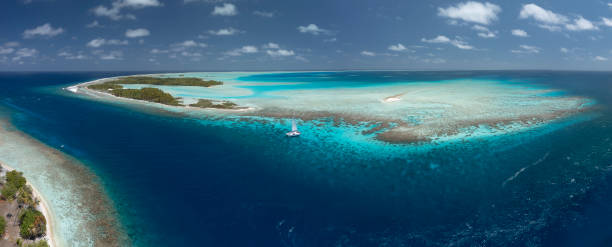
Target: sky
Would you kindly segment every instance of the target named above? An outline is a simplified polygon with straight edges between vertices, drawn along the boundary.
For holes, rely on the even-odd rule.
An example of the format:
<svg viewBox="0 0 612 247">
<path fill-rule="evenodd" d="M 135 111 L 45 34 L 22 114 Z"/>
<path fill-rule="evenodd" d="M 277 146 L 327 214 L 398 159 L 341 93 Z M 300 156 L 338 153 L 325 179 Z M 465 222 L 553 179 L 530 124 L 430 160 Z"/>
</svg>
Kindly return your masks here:
<svg viewBox="0 0 612 247">
<path fill-rule="evenodd" d="M 112 0 L 1 0 L 0 5 L 0 71 L 265 71 L 298 70 L 476 70 L 499 69 L 612 70 L 612 0 L 479 1 L 331 0 Z"/>
</svg>

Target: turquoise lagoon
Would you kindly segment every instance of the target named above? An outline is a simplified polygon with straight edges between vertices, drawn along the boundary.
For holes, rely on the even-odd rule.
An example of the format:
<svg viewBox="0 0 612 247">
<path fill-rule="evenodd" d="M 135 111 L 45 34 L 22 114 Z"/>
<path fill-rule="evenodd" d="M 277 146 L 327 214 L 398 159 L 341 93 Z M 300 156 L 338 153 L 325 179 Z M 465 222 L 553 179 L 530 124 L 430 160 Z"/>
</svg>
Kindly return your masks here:
<svg viewBox="0 0 612 247">
<path fill-rule="evenodd" d="M 78 73 L 4 74 L 3 107 L 15 127 L 48 145 L 76 158 L 99 177 L 121 224 L 117 226 L 135 246 L 167 246 L 186 245 L 209 246 L 522 246 L 595 246 L 609 240 L 610 228 L 601 223 L 610 220 L 610 165 L 612 161 L 611 94 L 610 73 L 582 72 L 496 71 L 478 72 L 409 72 L 348 71 L 344 72 L 173 73 L 156 76 L 194 76 L 225 81 L 219 88 L 158 87 L 188 102 L 201 98 L 232 101 L 253 109 L 246 111 L 222 111 L 171 107 L 68 92 L 63 87 L 85 81 L 129 73 Z M 289 139 L 283 135 L 290 126 L 290 119 L 297 119 L 303 136 Z"/>
</svg>

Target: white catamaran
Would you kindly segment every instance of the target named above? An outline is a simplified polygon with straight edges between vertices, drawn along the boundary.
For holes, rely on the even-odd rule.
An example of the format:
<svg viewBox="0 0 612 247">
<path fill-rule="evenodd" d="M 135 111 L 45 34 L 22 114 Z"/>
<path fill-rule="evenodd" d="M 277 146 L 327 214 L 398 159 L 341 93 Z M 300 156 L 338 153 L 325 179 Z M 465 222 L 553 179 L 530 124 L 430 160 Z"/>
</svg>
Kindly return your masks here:
<svg viewBox="0 0 612 247">
<path fill-rule="evenodd" d="M 300 135 L 301 133 L 298 131 L 296 123 L 294 119 L 292 121 L 292 129 L 291 131 L 286 133 L 287 136 L 290 137 L 296 137 Z"/>
</svg>

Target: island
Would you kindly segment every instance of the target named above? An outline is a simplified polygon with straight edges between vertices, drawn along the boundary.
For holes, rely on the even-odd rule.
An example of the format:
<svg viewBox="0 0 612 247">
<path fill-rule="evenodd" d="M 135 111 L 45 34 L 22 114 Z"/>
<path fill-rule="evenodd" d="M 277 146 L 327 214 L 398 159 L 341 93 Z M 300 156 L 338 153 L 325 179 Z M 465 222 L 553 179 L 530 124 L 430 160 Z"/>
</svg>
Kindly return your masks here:
<svg viewBox="0 0 612 247">
<path fill-rule="evenodd" d="M 39 210 L 41 200 L 36 195 L 35 191 L 28 183 L 22 173 L 15 170 L 9 169 L 5 166 L 0 166 L 0 175 L 2 173 L 0 195 L 1 193 L 0 204 L 0 234 L 2 237 L 0 240 L 0 246 L 46 247 L 50 246 L 49 245 L 45 236 L 47 236 L 47 220 L 44 214 Z"/>
<path fill-rule="evenodd" d="M 230 101 L 216 101 L 205 99 L 199 99 L 197 103 L 191 104 L 188 106 L 195 107 L 205 108 L 226 109 L 241 109 L 244 107 L 240 107 L 236 104 Z"/>
<path fill-rule="evenodd" d="M 186 106 L 202 108 L 221 109 L 227 109 L 231 110 L 242 109 L 246 109 L 230 101 L 225 100 L 223 101 L 207 99 L 200 99 L 195 103 L 184 105 L 180 97 L 176 97 L 158 88 L 150 87 L 145 87 L 137 89 L 125 89 L 122 85 L 136 84 L 141 85 L 172 86 L 208 87 L 223 85 L 223 81 L 205 80 L 200 78 L 188 77 L 171 78 L 142 76 L 130 76 L 128 77 L 122 77 L 100 83 L 88 85 L 87 88 L 93 90 L 104 93 L 110 94 L 117 97 L 139 100 L 173 106 Z"/>
<path fill-rule="evenodd" d="M 211 80 L 205 80 L 201 78 L 189 77 L 182 77 L 178 78 L 164 77 L 140 76 L 130 76 L 126 77 L 122 77 L 96 85 L 110 85 L 133 84 L 144 84 L 155 85 L 178 86 L 190 86 L 209 87 L 219 85 L 223 85 L 223 82 L 219 81 Z"/>
</svg>

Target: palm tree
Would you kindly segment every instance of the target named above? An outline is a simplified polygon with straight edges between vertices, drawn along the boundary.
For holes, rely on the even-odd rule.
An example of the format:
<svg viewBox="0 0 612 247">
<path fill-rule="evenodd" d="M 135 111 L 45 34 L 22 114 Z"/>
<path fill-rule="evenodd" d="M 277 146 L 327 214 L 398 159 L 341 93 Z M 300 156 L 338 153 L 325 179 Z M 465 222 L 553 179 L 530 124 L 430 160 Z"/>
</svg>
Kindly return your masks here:
<svg viewBox="0 0 612 247">
<path fill-rule="evenodd" d="M 34 207 L 38 204 L 38 200 L 37 199 L 33 197 L 32 188 L 28 185 L 26 185 L 19 189 L 17 193 L 17 199 L 18 203 L 22 205 L 26 205 L 33 208 Z"/>
</svg>

